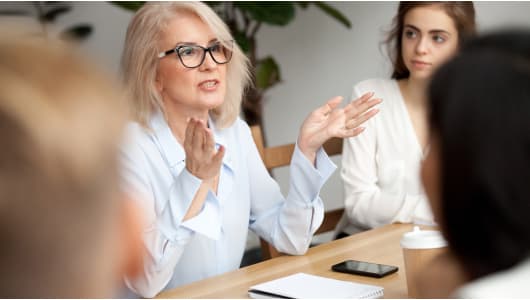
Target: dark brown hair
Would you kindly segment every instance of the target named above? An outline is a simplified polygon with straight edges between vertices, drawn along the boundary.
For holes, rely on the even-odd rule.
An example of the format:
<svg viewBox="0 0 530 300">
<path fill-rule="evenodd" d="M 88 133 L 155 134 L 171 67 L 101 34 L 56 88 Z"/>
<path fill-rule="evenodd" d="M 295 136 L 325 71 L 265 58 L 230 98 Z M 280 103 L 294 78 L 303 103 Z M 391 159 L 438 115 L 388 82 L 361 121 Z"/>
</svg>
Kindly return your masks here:
<svg viewBox="0 0 530 300">
<path fill-rule="evenodd" d="M 510 268 L 528 258 L 530 246 L 530 219 L 527 214 L 530 209 L 530 190 L 528 186 L 530 175 L 530 84 L 530 29 L 518 30 L 505 30 L 475 38 L 462 45 L 460 53 L 436 72 L 433 76 L 429 90 L 429 126 L 432 134 L 439 139 L 440 183 L 440 223 L 452 251 L 472 279 Z"/>
<path fill-rule="evenodd" d="M 393 65 L 393 70 L 391 78 L 398 79 L 408 78 L 410 74 L 403 61 L 402 54 L 402 35 L 405 15 L 413 8 L 425 6 L 436 5 L 444 9 L 447 15 L 454 21 L 459 37 L 459 46 L 465 39 L 476 34 L 475 12 L 473 2 L 469 1 L 442 2 L 432 1 L 402 1 L 399 5 L 397 13 L 393 20 L 392 26 L 384 42 L 387 46 L 387 50 Z"/>
</svg>

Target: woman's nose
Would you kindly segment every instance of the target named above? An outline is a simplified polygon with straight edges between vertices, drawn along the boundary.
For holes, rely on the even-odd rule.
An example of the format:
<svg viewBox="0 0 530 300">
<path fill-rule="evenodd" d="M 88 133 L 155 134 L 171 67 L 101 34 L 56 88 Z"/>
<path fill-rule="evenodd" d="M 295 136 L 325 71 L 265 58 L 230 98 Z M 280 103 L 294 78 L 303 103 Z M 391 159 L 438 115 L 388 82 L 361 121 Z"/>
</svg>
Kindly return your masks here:
<svg viewBox="0 0 530 300">
<path fill-rule="evenodd" d="M 428 49 L 428 42 L 427 38 L 423 38 L 419 39 L 416 45 L 415 50 L 417 54 L 423 54 L 427 53 Z"/>
<path fill-rule="evenodd" d="M 212 56 L 210 52 L 208 51 L 206 52 L 205 53 L 205 57 L 203 62 L 200 67 L 201 70 L 208 70 L 217 67 L 217 63 L 214 61 Z"/>
</svg>

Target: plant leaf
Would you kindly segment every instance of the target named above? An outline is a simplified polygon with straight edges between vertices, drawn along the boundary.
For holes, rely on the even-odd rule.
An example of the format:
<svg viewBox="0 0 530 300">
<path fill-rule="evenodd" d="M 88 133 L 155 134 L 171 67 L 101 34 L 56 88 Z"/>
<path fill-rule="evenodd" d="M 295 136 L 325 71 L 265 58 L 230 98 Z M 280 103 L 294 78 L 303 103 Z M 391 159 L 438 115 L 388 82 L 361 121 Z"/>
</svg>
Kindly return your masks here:
<svg viewBox="0 0 530 300">
<path fill-rule="evenodd" d="M 82 25 L 78 25 L 68 28 L 60 34 L 60 37 L 64 39 L 70 40 L 74 40 L 79 41 L 84 39 L 89 36 L 92 32 L 92 28 L 90 25 L 84 24 L 80 24 Z"/>
<path fill-rule="evenodd" d="M 65 13 L 71 10 L 71 7 L 67 6 L 60 6 L 51 9 L 44 14 L 41 18 L 43 21 L 50 22 L 54 22 L 58 15 Z"/>
<path fill-rule="evenodd" d="M 339 11 L 331 6 L 323 2 L 315 1 L 317 2 L 312 2 L 313 4 L 319 8 L 325 13 L 329 16 L 335 19 L 339 22 L 341 23 L 348 28 L 352 27 L 350 20 Z"/>
<path fill-rule="evenodd" d="M 245 33 L 240 31 L 236 31 L 235 33 L 234 31 L 234 38 L 237 43 L 241 49 L 244 53 L 248 53 L 250 49 L 250 40 L 246 37 Z"/>
<path fill-rule="evenodd" d="M 265 90 L 280 82 L 281 80 L 279 65 L 276 62 L 270 55 L 257 63 L 256 70 L 256 86 L 261 89 Z"/>
<path fill-rule="evenodd" d="M 261 22 L 271 25 L 275 25 L 282 26 L 286 25 L 291 22 L 294 18 L 295 14 L 295 8 L 293 2 L 264 2 L 238 1 L 234 3 L 235 7 L 239 9 L 240 11 L 248 13 L 252 19 Z"/>
<path fill-rule="evenodd" d="M 145 1 L 111 1 L 110 3 L 114 5 L 122 8 L 128 10 L 132 11 L 136 11 L 141 7 L 144 5 Z"/>
</svg>

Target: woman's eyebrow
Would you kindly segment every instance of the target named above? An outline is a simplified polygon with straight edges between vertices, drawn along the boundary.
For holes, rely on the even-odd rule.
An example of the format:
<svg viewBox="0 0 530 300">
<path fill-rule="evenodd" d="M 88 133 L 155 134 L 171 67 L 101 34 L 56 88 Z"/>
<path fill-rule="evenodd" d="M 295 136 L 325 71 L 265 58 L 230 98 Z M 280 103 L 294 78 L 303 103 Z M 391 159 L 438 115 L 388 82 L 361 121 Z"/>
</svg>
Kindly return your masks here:
<svg viewBox="0 0 530 300">
<path fill-rule="evenodd" d="M 197 43 L 193 42 L 180 41 L 175 44 L 176 46 L 183 45 L 198 45 Z"/>
<path fill-rule="evenodd" d="M 200 46 L 200 44 L 193 42 L 180 41 L 175 44 L 176 46 L 183 45 Z M 209 40 L 207 44 L 208 45 L 212 44 L 212 43 L 220 41 L 216 38 L 212 38 L 214 39 Z"/>
<path fill-rule="evenodd" d="M 450 32 L 447 31 L 442 29 L 432 29 L 427 32 L 431 33 L 444 33 L 450 35 Z M 417 27 L 413 25 L 409 24 L 405 24 L 404 26 L 405 28 L 408 27 L 416 31 L 421 32 L 421 30 Z"/>
</svg>

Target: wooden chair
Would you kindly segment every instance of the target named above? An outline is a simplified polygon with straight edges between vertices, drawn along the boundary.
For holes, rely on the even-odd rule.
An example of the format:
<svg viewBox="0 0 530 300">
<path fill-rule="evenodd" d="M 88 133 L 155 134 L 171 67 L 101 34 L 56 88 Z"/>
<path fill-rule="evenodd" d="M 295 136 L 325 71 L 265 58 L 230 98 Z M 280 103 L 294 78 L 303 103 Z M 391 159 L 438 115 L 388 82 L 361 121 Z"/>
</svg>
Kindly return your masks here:
<svg viewBox="0 0 530 300">
<path fill-rule="evenodd" d="M 256 125 L 251 127 L 252 135 L 266 168 L 270 171 L 275 168 L 289 165 L 294 151 L 295 143 L 271 147 L 264 147 L 264 141 L 262 131 L 260 125 Z M 344 211 L 344 208 L 326 211 L 325 213 L 323 222 L 315 234 L 320 234 L 334 230 Z M 333 138 L 325 143 L 323 147 L 328 155 L 337 155 L 342 153 L 342 149 L 343 139 L 337 138 Z M 263 260 L 268 259 L 282 255 L 271 244 L 260 238 Z"/>
</svg>

